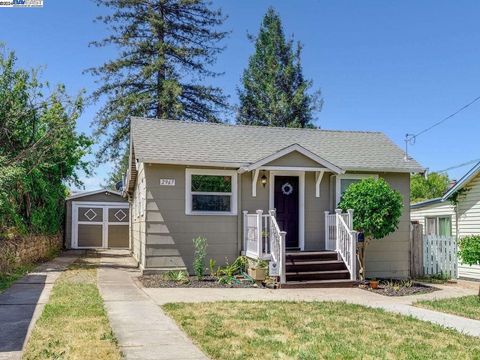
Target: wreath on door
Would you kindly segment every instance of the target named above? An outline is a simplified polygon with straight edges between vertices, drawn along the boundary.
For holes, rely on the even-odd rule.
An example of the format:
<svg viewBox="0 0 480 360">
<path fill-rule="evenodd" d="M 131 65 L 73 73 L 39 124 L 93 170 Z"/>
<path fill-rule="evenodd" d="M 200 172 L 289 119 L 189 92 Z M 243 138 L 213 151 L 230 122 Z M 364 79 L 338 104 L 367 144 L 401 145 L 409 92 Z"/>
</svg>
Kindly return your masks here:
<svg viewBox="0 0 480 360">
<path fill-rule="evenodd" d="M 288 182 L 284 184 L 283 184 L 281 188 L 283 194 L 288 196 L 288 195 L 292 194 L 293 190 L 293 186 L 289 183 Z"/>
</svg>

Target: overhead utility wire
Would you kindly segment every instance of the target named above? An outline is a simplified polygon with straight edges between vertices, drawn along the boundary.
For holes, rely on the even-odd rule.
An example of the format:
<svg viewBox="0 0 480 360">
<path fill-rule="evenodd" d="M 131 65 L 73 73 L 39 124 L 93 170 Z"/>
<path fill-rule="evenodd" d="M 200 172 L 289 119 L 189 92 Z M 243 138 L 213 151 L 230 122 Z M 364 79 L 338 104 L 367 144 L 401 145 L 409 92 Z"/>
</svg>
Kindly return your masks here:
<svg viewBox="0 0 480 360">
<path fill-rule="evenodd" d="M 442 173 L 455 169 L 476 163 L 480 162 L 480 158 L 478 159 L 476 159 L 466 162 L 456 165 L 450 167 L 442 170 L 435 171 L 435 172 L 440 173 Z"/>
<path fill-rule="evenodd" d="M 418 137 L 423 134 L 427 132 L 446 121 L 455 116 L 459 113 L 463 111 L 475 103 L 480 100 L 480 96 L 478 96 L 470 102 L 465 105 L 453 113 L 437 122 L 433 124 L 427 128 L 415 134 L 406 134 L 405 137 L 405 159 L 409 159 L 408 152 L 408 144 L 413 145 L 414 145 L 417 138 Z"/>
</svg>

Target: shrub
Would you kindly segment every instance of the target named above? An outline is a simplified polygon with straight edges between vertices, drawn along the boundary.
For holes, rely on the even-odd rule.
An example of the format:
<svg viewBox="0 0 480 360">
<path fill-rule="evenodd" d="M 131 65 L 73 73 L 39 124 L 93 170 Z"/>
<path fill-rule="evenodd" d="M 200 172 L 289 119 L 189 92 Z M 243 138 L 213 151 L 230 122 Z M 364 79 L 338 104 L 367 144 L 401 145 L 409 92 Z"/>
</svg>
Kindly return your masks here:
<svg viewBox="0 0 480 360">
<path fill-rule="evenodd" d="M 360 269 L 359 275 L 362 280 L 365 278 L 365 260 L 366 250 L 371 240 L 376 239 L 381 239 L 392 233 L 397 229 L 403 206 L 403 199 L 401 194 L 389 186 L 385 180 L 381 179 L 368 178 L 349 186 L 343 195 L 338 206 L 344 211 L 350 209 L 354 210 L 353 226 L 355 230 L 363 232 L 365 236 L 364 243 L 359 243 L 358 254 Z"/>
<path fill-rule="evenodd" d="M 182 283 L 188 283 L 189 279 L 188 274 L 184 271 L 169 271 L 163 274 L 163 279 L 167 281 L 170 281 Z"/>
<path fill-rule="evenodd" d="M 193 266 L 194 272 L 198 279 L 203 279 L 205 272 L 205 260 L 207 253 L 206 254 L 207 243 L 207 239 L 203 237 L 198 237 L 193 239 L 193 243 L 195 248 Z"/>
<path fill-rule="evenodd" d="M 470 265 L 480 264 L 480 235 L 473 235 L 464 237 L 460 240 L 459 249 L 459 255 L 462 263 Z"/>
</svg>

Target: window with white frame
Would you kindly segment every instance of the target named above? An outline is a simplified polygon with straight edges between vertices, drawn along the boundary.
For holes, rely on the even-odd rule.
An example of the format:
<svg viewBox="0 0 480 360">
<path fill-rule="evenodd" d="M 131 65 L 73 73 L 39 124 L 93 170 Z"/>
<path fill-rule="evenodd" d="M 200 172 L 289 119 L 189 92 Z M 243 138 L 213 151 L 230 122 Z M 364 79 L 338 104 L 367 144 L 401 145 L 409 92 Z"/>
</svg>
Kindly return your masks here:
<svg viewBox="0 0 480 360">
<path fill-rule="evenodd" d="M 192 169 L 186 169 L 186 214 L 193 215 L 236 215 L 237 211 L 237 173 L 233 170 Z"/>
<path fill-rule="evenodd" d="M 362 180 L 371 177 L 377 179 L 379 175 L 373 174 L 344 174 L 342 175 L 336 175 L 336 201 L 335 206 L 338 205 L 344 192 L 347 190 L 349 186 Z"/>
<path fill-rule="evenodd" d="M 440 216 L 436 217 L 429 217 L 425 218 L 425 233 L 428 235 L 447 236 L 451 236 L 451 216 Z"/>
</svg>

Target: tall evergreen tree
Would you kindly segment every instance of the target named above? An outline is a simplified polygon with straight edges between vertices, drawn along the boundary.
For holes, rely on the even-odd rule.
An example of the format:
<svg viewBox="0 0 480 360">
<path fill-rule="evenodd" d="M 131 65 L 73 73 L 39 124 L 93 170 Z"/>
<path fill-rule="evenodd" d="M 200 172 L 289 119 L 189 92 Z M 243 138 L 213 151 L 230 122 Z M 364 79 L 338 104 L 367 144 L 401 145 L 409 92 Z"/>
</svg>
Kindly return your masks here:
<svg viewBox="0 0 480 360">
<path fill-rule="evenodd" d="M 320 91 L 309 93 L 313 82 L 304 79 L 301 63 L 301 46 L 298 42 L 295 47 L 292 39 L 286 41 L 280 18 L 273 8 L 269 8 L 263 19 L 258 36 L 249 38 L 255 43 L 255 53 L 250 57 L 248 66 L 242 76 L 242 87 L 239 91 L 240 103 L 236 121 L 241 124 L 254 125 L 291 127 L 313 127 L 312 120 L 315 112 L 320 111 L 323 103 Z"/>
<path fill-rule="evenodd" d="M 119 56 L 87 71 L 97 77 L 97 81 L 101 86 L 92 94 L 95 101 L 105 98 L 106 102 L 98 112 L 94 124 L 96 128 L 96 135 L 107 137 L 99 151 L 98 156 L 100 161 L 112 160 L 118 162 L 126 150 L 131 116 L 144 116 L 162 118 L 208 122 L 219 122 L 221 112 L 227 108 L 226 98 L 220 89 L 205 84 L 205 78 L 221 75 L 210 68 L 223 48 L 220 43 L 229 33 L 218 29 L 223 23 L 225 18 L 220 9 L 211 9 L 211 2 L 203 0 L 95 0 L 97 5 L 112 8 L 112 14 L 96 18 L 108 26 L 112 34 L 102 40 L 90 43 L 95 47 L 115 46 L 120 49 Z"/>
</svg>

